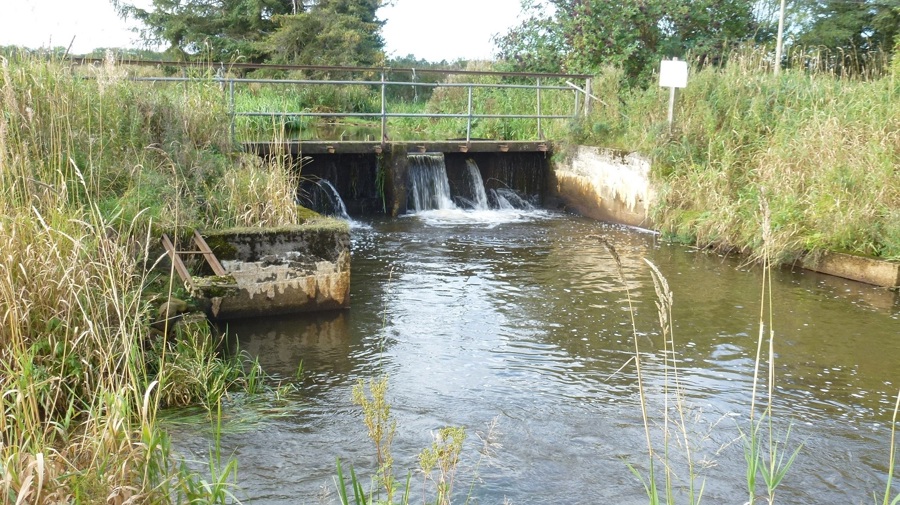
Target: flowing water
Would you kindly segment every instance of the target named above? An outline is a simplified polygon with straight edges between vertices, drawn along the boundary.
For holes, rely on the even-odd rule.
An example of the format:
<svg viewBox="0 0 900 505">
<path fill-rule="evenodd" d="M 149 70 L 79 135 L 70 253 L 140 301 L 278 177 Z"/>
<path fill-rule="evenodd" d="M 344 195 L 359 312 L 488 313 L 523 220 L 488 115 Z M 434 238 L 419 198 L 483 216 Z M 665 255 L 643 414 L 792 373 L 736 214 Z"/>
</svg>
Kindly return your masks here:
<svg viewBox="0 0 900 505">
<path fill-rule="evenodd" d="M 400 479 L 417 466 L 416 454 L 432 443 L 432 433 L 444 426 L 465 426 L 469 434 L 457 479 L 455 503 L 463 503 L 470 488 L 477 504 L 639 504 L 648 503 L 642 485 L 627 465 L 646 473 L 647 456 L 633 356 L 635 347 L 630 313 L 634 314 L 654 444 L 661 448 L 665 409 L 665 356 L 648 259 L 658 266 L 674 293 L 673 326 L 678 369 L 686 400 L 685 425 L 704 491 L 703 503 L 740 505 L 747 500 L 741 430 L 746 431 L 757 347 L 763 270 L 736 258 L 661 242 L 656 234 L 551 212 L 514 209 L 461 210 L 447 206 L 392 220 L 376 219 L 352 230 L 352 308 L 346 312 L 234 322 L 227 329 L 245 351 L 258 358 L 266 373 L 289 382 L 302 361 L 304 373 L 296 391 L 273 399 L 252 417 L 230 402 L 224 410 L 228 422 L 221 440 L 223 454 L 238 458 L 239 498 L 253 504 L 336 503 L 335 457 L 354 467 L 368 484 L 376 459 L 358 408 L 351 403 L 351 387 L 359 380 L 388 375 L 391 410 L 398 423 L 393 452 Z M 900 304 L 895 293 L 816 274 L 775 270 L 772 289 L 775 339 L 774 431 L 782 440 L 790 427 L 788 450 L 803 445 L 777 496 L 779 504 L 871 504 L 873 493 L 883 493 L 890 446 L 889 422 L 900 381 Z M 194 426 L 179 423 L 171 428 L 176 445 L 189 459 L 208 460 L 210 436 Z M 498 425 L 492 457 L 482 460 L 479 436 L 493 419 Z M 673 443 L 670 458 L 683 499 L 686 470 L 682 448 Z M 615 262 L 598 237 L 613 243 L 621 259 L 628 290 L 621 284 Z M 413 504 L 422 500 L 421 475 L 413 472 Z"/>
<path fill-rule="evenodd" d="M 320 214 L 334 217 L 346 220 L 350 220 L 345 204 L 334 185 L 329 181 L 325 179 L 306 179 L 301 182 L 301 186 L 298 192 L 298 201 L 303 205 L 314 210 Z"/>
</svg>

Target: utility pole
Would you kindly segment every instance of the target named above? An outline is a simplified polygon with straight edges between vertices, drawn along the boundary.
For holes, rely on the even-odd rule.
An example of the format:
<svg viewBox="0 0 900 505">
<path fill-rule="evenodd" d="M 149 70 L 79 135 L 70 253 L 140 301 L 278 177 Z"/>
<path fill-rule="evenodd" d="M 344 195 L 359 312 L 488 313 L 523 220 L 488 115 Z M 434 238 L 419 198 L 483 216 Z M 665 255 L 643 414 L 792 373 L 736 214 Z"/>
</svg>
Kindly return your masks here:
<svg viewBox="0 0 900 505">
<path fill-rule="evenodd" d="M 776 75 L 780 74 L 783 45 L 783 36 L 785 16 L 785 8 L 786 0 L 781 0 L 780 4 L 780 8 L 778 28 L 777 36 L 775 60 L 774 74 Z"/>
</svg>

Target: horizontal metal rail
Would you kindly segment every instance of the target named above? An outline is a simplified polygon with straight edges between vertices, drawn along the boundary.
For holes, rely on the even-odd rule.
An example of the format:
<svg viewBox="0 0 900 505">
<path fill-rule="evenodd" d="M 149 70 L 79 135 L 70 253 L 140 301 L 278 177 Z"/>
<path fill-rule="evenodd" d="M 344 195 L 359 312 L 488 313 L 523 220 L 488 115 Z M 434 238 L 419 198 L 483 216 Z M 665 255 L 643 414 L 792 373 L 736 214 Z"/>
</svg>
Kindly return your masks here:
<svg viewBox="0 0 900 505">
<path fill-rule="evenodd" d="M 236 112 L 235 115 L 245 117 L 380 117 L 384 116 L 389 118 L 393 117 L 426 118 L 465 118 L 470 117 L 475 118 L 498 119 L 508 118 L 513 119 L 572 119 L 578 116 L 574 114 L 568 115 L 550 115 L 498 114 L 438 113 L 357 113 L 352 112 L 346 113 L 322 112 Z"/>
<path fill-rule="evenodd" d="M 296 71 L 340 72 L 357 73 L 396 73 L 450 75 L 468 75 L 533 78 L 553 78 L 590 79 L 591 75 L 581 74 L 517 72 L 510 72 L 479 70 L 467 70 L 424 68 L 392 67 L 371 67 L 311 65 L 267 64 L 262 63 L 220 62 L 189 61 L 185 62 L 123 59 L 118 59 L 115 64 L 122 65 L 149 66 L 162 66 L 171 67 L 240 70 L 257 70 L 262 69 Z M 106 64 L 106 58 L 73 58 L 69 60 L 76 64 Z"/>
<path fill-rule="evenodd" d="M 243 83 L 290 85 L 363 85 L 376 86 L 385 85 L 429 87 L 456 87 L 526 89 L 536 89 L 535 85 L 518 84 L 466 83 L 433 83 L 427 82 L 381 81 L 337 80 L 311 80 L 269 79 L 223 78 L 195 79 L 180 77 L 134 77 L 132 81 L 165 82 L 186 82 L 197 81 L 219 83 L 224 84 L 232 82 L 236 84 Z M 574 90 L 573 86 L 553 85 L 543 85 L 539 88 L 546 90 Z"/>
</svg>

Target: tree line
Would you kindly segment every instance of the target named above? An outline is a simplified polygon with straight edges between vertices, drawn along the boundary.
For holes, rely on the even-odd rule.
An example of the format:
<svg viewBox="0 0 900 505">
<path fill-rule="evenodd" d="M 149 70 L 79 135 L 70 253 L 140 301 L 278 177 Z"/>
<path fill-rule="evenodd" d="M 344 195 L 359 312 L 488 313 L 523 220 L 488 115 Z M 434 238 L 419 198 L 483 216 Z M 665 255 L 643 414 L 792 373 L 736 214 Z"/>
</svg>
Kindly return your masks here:
<svg viewBox="0 0 900 505">
<path fill-rule="evenodd" d="M 780 12 L 780 0 L 626 0 L 618 3 L 607 0 L 522 0 L 522 23 L 505 33 L 494 36 L 496 55 L 508 69 L 530 71 L 594 73 L 607 64 L 621 66 L 628 77 L 637 81 L 647 77 L 661 57 L 691 58 L 699 64 L 715 64 L 723 60 L 731 49 L 742 44 L 773 44 Z M 369 66 L 387 64 L 378 10 L 390 0 L 154 0 L 147 9 L 125 0 L 110 0 L 121 15 L 141 22 L 140 37 L 148 43 L 165 46 L 167 54 L 178 58 L 277 63 L 284 64 Z M 785 38 L 790 46 L 830 50 L 847 58 L 877 52 L 888 55 L 895 51 L 900 23 L 900 0 L 789 0 L 785 13 Z M 453 8 L 447 4 L 436 3 L 435 9 Z M 421 61 L 410 55 L 402 58 L 406 62 Z"/>
<path fill-rule="evenodd" d="M 631 80 L 645 78 L 661 58 L 690 58 L 701 65 L 721 63 L 733 48 L 746 44 L 773 45 L 782 8 L 780 0 L 626 0 L 622 2 L 603 0 L 522 0 L 524 19 L 519 26 L 495 38 L 498 58 L 517 68 L 553 72 L 562 70 L 581 73 L 596 73 L 603 65 L 621 65 Z M 842 57 L 829 60 L 835 65 L 845 64 L 841 59 L 863 61 L 867 54 L 877 53 L 889 55 L 894 51 L 900 22 L 900 0 L 790 0 L 784 3 L 785 43 L 795 48 L 831 52 Z"/>
</svg>

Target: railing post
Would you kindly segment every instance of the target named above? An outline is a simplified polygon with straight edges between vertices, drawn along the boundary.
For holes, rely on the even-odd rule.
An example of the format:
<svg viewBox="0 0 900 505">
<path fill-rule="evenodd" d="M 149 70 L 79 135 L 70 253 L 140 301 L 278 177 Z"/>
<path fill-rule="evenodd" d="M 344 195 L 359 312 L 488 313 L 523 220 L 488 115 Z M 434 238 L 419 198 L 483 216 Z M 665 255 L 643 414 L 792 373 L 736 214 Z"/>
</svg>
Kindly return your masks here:
<svg viewBox="0 0 900 505">
<path fill-rule="evenodd" d="M 230 134 L 233 145 L 237 143 L 235 132 L 236 112 L 235 100 L 234 87 L 234 79 L 230 78 L 228 82 L 229 84 L 229 104 L 230 126 Z"/>
<path fill-rule="evenodd" d="M 383 149 L 386 143 L 387 137 L 387 133 L 386 128 L 387 124 L 386 117 L 386 95 L 385 72 L 383 69 L 381 72 L 381 145 Z"/>
<path fill-rule="evenodd" d="M 537 119 L 538 139 L 543 140 L 544 138 L 542 128 L 542 122 L 541 115 L 542 117 L 541 100 L 541 82 L 540 78 L 536 78 L 537 98 Z"/>
<path fill-rule="evenodd" d="M 584 115 L 586 119 L 590 115 L 592 106 L 591 102 L 592 84 L 592 78 L 588 77 L 585 82 L 585 92 Z"/>
<path fill-rule="evenodd" d="M 583 113 L 580 99 L 582 92 L 577 89 L 573 89 L 574 97 L 574 108 L 572 118 L 574 120 L 578 119 L 579 114 Z"/>
<path fill-rule="evenodd" d="M 468 101 L 467 118 L 466 145 L 468 146 L 470 142 L 471 134 L 471 127 L 473 112 L 473 90 L 472 86 L 468 86 Z"/>
</svg>

